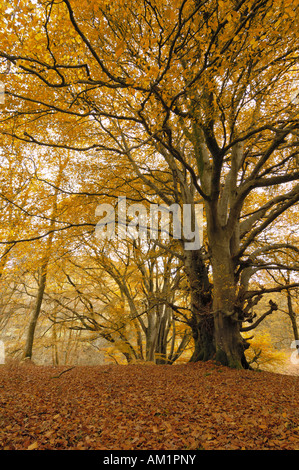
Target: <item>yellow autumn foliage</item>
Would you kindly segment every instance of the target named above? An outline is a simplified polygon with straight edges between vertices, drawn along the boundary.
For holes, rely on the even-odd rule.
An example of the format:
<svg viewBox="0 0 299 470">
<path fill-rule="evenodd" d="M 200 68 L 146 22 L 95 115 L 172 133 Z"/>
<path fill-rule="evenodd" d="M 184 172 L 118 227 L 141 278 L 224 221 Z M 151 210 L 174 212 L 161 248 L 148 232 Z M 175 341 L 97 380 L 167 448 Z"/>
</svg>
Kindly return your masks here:
<svg viewBox="0 0 299 470">
<path fill-rule="evenodd" d="M 254 368 L 258 370 L 260 369 L 265 370 L 274 371 L 276 367 L 281 365 L 285 362 L 287 358 L 285 352 L 277 349 L 273 346 L 273 341 L 269 332 L 264 332 L 255 334 L 253 338 L 248 342 L 250 342 L 250 346 L 246 353 L 246 358 L 250 365 Z"/>
</svg>

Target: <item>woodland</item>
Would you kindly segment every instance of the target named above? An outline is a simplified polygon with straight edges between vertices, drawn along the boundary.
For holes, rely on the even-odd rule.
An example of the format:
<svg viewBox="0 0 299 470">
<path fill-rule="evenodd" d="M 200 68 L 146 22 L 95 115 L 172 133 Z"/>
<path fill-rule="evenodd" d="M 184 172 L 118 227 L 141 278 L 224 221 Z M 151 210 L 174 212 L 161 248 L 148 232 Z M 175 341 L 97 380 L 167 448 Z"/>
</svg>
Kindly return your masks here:
<svg viewBox="0 0 299 470">
<path fill-rule="evenodd" d="M 153 449 L 299 449 L 297 399 L 299 356 L 298 307 L 299 303 L 298 209 L 299 195 L 299 91 L 298 58 L 299 0 L 139 0 L 1 0 L 0 5 L 0 371 L 0 449 Z"/>
</svg>

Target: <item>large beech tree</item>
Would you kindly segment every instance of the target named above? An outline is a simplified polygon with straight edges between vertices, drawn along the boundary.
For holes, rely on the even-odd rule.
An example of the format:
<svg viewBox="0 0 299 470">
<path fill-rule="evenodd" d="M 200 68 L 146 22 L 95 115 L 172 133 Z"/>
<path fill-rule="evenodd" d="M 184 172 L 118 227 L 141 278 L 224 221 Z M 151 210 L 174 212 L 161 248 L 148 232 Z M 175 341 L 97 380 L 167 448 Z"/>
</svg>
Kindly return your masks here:
<svg viewBox="0 0 299 470">
<path fill-rule="evenodd" d="M 189 204 L 194 209 L 199 202 L 205 206 L 206 226 L 206 249 L 188 250 L 182 238 L 181 250 L 190 287 L 192 325 L 195 342 L 194 360 L 214 357 L 232 367 L 247 367 L 244 352 L 248 346 L 241 336 L 242 325 L 248 318 L 250 308 L 256 300 L 248 291 L 256 260 L 255 252 L 262 233 L 299 200 L 298 169 L 298 109 L 296 71 L 298 59 L 298 5 L 292 0 L 174 0 L 136 0 L 108 2 L 104 0 L 29 1 L 1 2 L 1 65 L 6 87 L 6 100 L 1 127 L 4 139 L 15 139 L 31 145 L 65 149 L 98 156 L 99 168 L 109 162 L 113 177 L 120 162 L 127 162 L 144 187 L 144 197 L 157 198 L 167 204 Z M 113 189 L 107 179 L 107 187 L 112 195 Z M 268 245 L 261 254 L 275 248 Z M 211 265 L 211 276 L 206 268 Z"/>
</svg>

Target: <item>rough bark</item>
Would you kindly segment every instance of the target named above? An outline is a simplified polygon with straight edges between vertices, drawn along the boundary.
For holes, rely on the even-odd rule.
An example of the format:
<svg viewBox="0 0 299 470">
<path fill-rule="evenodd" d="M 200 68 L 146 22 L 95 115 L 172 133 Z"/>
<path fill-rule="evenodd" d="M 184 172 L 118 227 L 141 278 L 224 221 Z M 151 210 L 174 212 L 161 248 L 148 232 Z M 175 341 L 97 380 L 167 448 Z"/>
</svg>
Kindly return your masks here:
<svg viewBox="0 0 299 470">
<path fill-rule="evenodd" d="M 212 256 L 213 278 L 213 308 L 215 332 L 215 346 L 216 352 L 215 359 L 223 364 L 233 368 L 247 368 L 248 366 L 244 352 L 248 346 L 244 339 L 241 335 L 240 330 L 242 323 L 236 308 L 236 285 L 234 273 L 234 267 L 230 250 L 230 241 L 223 232 L 218 231 L 212 234 L 212 242 L 211 246 Z"/>
<path fill-rule="evenodd" d="M 210 283 L 208 277 L 208 273 L 200 251 L 187 251 L 185 254 L 185 268 L 190 288 L 191 306 L 191 317 L 190 324 L 192 331 L 194 346 L 194 351 L 190 361 L 195 362 L 202 360 L 209 360 L 215 355 L 214 338 L 214 323 L 211 314 L 211 300 Z"/>
</svg>

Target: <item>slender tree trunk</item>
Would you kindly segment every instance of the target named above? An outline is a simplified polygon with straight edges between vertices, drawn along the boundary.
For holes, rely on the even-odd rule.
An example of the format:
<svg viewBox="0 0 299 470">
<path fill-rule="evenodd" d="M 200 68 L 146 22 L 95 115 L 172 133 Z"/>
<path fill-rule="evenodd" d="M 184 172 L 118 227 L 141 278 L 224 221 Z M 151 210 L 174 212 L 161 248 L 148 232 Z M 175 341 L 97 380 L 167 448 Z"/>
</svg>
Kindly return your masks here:
<svg viewBox="0 0 299 470">
<path fill-rule="evenodd" d="M 67 333 L 67 340 L 64 336 L 64 346 L 66 343 L 64 354 L 64 365 L 67 365 L 68 363 L 69 357 L 70 357 L 72 353 L 73 345 L 75 344 L 73 338 L 72 338 L 74 334 L 77 336 L 81 333 L 79 332 L 74 332 L 71 327 L 72 327 L 72 322 L 70 328 L 66 331 L 65 335 L 65 337 Z"/>
<path fill-rule="evenodd" d="M 136 319 L 133 321 L 133 325 L 134 327 L 136 332 L 137 348 L 137 356 L 138 360 L 144 360 L 143 347 L 142 338 L 142 334 L 141 329 Z"/>
<path fill-rule="evenodd" d="M 53 365 L 59 365 L 59 358 L 57 342 L 57 338 L 56 321 L 56 312 L 54 312 L 54 322 L 52 328 L 52 359 Z"/>
<path fill-rule="evenodd" d="M 159 322 L 159 328 L 156 349 L 156 364 L 167 364 L 167 345 L 168 337 L 170 330 L 172 318 L 172 312 L 171 308 L 166 305 L 159 305 L 159 313 L 160 317 Z"/>
<path fill-rule="evenodd" d="M 289 315 L 291 322 L 293 331 L 294 339 L 294 340 L 299 342 L 299 335 L 297 323 L 296 319 L 296 315 L 293 309 L 292 298 L 289 289 L 287 291 L 288 315 Z M 299 343 L 297 346 L 298 356 L 299 354 Z"/>
<path fill-rule="evenodd" d="M 50 259 L 52 246 L 53 236 L 53 230 L 55 227 L 55 218 L 57 214 L 57 205 L 58 189 L 56 187 L 54 194 L 54 198 L 51 216 L 50 228 L 50 233 L 48 237 L 42 262 L 41 267 L 41 275 L 39 283 L 37 297 L 34 311 L 30 322 L 28 331 L 27 335 L 27 339 L 25 349 L 24 358 L 32 358 L 33 345 L 35 332 L 38 319 L 40 314 L 43 298 L 44 293 L 46 285 L 48 264 Z M 58 187 L 62 178 L 62 174 L 65 163 L 60 165 L 60 167 L 56 183 Z"/>
<path fill-rule="evenodd" d="M 190 338 L 190 332 L 186 330 L 182 339 L 176 351 L 172 350 L 171 354 L 168 357 L 167 364 L 173 364 L 182 354 L 185 350 L 189 342 Z"/>
<path fill-rule="evenodd" d="M 27 339 L 25 348 L 24 357 L 26 359 L 31 359 L 32 357 L 33 345 L 35 332 L 38 319 L 40 314 L 42 302 L 46 284 L 47 270 L 47 264 L 44 264 L 41 269 L 41 274 L 39 282 L 38 290 L 35 307 L 30 322 L 27 335 Z"/>
<path fill-rule="evenodd" d="M 157 336 L 158 332 L 157 325 L 157 318 L 156 307 L 154 306 L 153 305 L 148 313 L 148 324 L 146 332 L 146 360 L 149 361 L 155 361 L 155 353 L 157 341 Z"/>
</svg>

